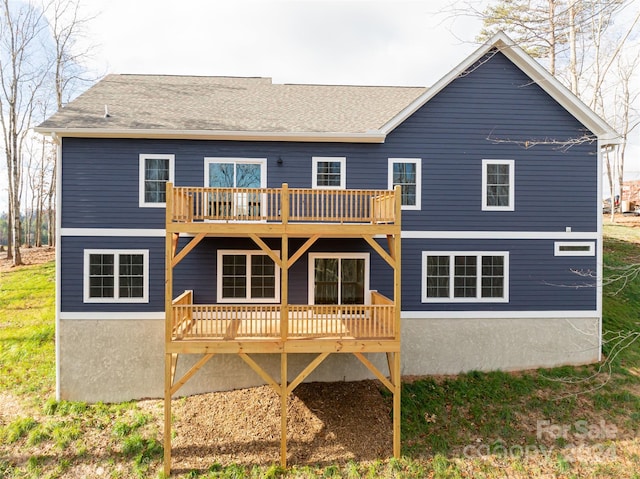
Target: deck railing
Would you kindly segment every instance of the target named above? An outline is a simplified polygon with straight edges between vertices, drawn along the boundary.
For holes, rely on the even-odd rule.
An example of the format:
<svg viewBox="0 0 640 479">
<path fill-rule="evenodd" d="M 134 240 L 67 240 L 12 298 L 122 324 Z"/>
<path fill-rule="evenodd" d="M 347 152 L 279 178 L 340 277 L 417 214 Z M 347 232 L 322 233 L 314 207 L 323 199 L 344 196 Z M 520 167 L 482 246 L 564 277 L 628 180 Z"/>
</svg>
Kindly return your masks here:
<svg viewBox="0 0 640 479">
<path fill-rule="evenodd" d="M 173 301 L 172 310 L 172 322 L 173 340 L 192 339 L 231 340 L 266 338 L 281 338 L 282 305 L 214 304 L 193 304 L 192 293 L 187 291 Z M 288 305 L 286 339 L 300 339 L 317 338 L 390 339 L 395 337 L 395 306 L 392 301 L 374 292 L 376 296 L 376 304 L 364 305 Z"/>
<path fill-rule="evenodd" d="M 176 222 L 232 221 L 311 222 L 356 223 L 394 223 L 396 194 L 391 190 L 337 190 L 290 188 L 285 184 L 280 188 L 229 188 L 175 187 L 168 182 L 167 187 L 167 195 L 171 195 L 171 221 Z"/>
</svg>

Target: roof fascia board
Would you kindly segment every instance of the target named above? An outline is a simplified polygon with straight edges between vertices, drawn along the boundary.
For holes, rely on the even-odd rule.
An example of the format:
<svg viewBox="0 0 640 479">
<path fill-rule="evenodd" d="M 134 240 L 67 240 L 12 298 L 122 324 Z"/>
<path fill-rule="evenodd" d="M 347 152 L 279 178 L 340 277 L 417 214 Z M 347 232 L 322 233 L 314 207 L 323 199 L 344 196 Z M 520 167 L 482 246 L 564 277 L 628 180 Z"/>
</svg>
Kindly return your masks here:
<svg viewBox="0 0 640 479">
<path fill-rule="evenodd" d="M 421 107 L 490 51 L 492 48 L 496 48 L 579 121 L 595 134 L 605 144 L 618 144 L 622 142 L 619 134 L 598 115 L 594 112 L 558 80 L 536 61 L 519 47 L 503 32 L 499 32 L 486 43 L 477 49 L 430 88 L 380 129 L 381 133 L 388 134 L 401 124 Z"/>
<path fill-rule="evenodd" d="M 33 131 L 46 135 L 61 137 L 101 138 L 142 138 L 175 139 L 220 140 L 243 141 L 286 141 L 309 142 L 338 142 L 361 143 L 384 143 L 386 135 L 378 131 L 364 133 L 316 132 L 291 132 L 285 133 L 275 132 L 188 130 L 133 129 L 69 128 L 56 128 L 36 127 Z"/>
</svg>

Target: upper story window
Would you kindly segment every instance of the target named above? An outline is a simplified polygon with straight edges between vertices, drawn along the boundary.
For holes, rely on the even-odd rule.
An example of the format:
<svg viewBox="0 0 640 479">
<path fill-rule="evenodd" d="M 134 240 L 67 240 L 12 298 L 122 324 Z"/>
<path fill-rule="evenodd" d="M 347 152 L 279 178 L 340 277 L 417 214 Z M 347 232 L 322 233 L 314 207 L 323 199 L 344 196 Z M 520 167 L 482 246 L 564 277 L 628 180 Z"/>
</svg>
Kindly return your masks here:
<svg viewBox="0 0 640 479">
<path fill-rule="evenodd" d="M 482 161 L 482 210 L 491 211 L 514 211 L 515 207 L 514 201 L 515 197 L 515 171 L 514 160 L 500 160 L 486 159 Z"/>
<path fill-rule="evenodd" d="M 509 268 L 509 252 L 423 252 L 422 297 L 422 302 L 508 302 Z"/>
<path fill-rule="evenodd" d="M 139 154 L 139 207 L 163 207 L 166 203 L 166 182 L 174 182 L 174 169 L 175 155 L 161 154 Z"/>
<path fill-rule="evenodd" d="M 369 253 L 309 253 L 309 298 L 310 304 L 368 304 L 369 278 Z"/>
<path fill-rule="evenodd" d="M 84 302 L 88 303 L 139 302 L 148 302 L 149 265 L 148 258 L 148 250 L 125 250 L 89 249 L 84 251 Z"/>
<path fill-rule="evenodd" d="M 258 302 L 267 303 L 280 302 L 280 271 L 276 264 L 267 254 L 260 250 L 218 250 L 217 277 L 217 292 L 218 302 Z"/>
<path fill-rule="evenodd" d="M 401 188 L 401 201 L 402 209 L 413 210 L 417 210 L 421 209 L 421 159 L 417 158 L 389 158 L 388 181 L 388 188 L 391 189 L 399 185 Z"/>
<path fill-rule="evenodd" d="M 312 188 L 346 189 L 346 157 L 312 157 Z"/>
</svg>

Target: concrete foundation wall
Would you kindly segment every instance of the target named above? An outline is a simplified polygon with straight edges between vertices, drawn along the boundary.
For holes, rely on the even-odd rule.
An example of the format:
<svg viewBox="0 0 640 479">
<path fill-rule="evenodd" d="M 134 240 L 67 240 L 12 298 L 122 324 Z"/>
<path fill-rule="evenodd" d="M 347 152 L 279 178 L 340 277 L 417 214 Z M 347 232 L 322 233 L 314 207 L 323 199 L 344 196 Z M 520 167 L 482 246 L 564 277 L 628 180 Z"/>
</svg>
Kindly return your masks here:
<svg viewBox="0 0 640 479">
<path fill-rule="evenodd" d="M 513 370 L 595 362 L 599 356 L 599 321 L 594 318 L 571 319 L 547 318 L 539 319 L 404 319 L 402 330 L 402 375 L 452 374 L 473 370 Z M 59 321 L 59 383 L 60 399 L 93 402 L 116 402 L 133 399 L 162 397 L 164 385 L 164 320 L 82 320 L 74 319 Z M 236 355 L 219 355 L 214 357 L 178 392 L 179 396 L 256 386 L 265 382 Z M 336 353 L 331 355 L 308 377 L 306 381 L 349 381 L 373 378 L 367 368 L 351 354 Z M 257 354 L 252 356 L 275 380 L 279 381 L 280 355 Z M 311 354 L 288 355 L 290 381 L 316 356 Z M 184 374 L 201 355 L 181 355 L 178 364 L 177 379 Z M 385 354 L 368 354 L 369 358 L 383 373 L 387 373 Z"/>
</svg>

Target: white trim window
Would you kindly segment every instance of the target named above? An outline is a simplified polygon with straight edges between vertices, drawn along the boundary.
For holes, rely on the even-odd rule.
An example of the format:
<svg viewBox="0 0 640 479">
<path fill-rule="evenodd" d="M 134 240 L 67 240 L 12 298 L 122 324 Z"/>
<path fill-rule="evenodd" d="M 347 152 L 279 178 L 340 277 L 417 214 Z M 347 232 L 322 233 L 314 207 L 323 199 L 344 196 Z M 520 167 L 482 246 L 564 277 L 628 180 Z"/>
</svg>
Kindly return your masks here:
<svg viewBox="0 0 640 479">
<path fill-rule="evenodd" d="M 595 242 L 556 241 L 554 244 L 554 256 L 595 256 Z"/>
<path fill-rule="evenodd" d="M 482 162 L 482 211 L 515 211 L 515 164 L 514 160 L 507 160 L 485 159 Z"/>
<path fill-rule="evenodd" d="M 171 154 L 139 154 L 139 207 L 164 207 L 166 204 L 166 182 L 174 182 L 174 173 L 175 155 Z"/>
<path fill-rule="evenodd" d="M 422 159 L 418 158 L 388 158 L 388 189 L 393 189 L 398 184 L 401 188 L 401 206 L 403 210 L 421 210 L 421 185 L 422 181 L 421 168 Z"/>
<path fill-rule="evenodd" d="M 148 303 L 149 291 L 149 250 L 137 250 L 87 249 L 84 252 L 84 303 Z"/>
<path fill-rule="evenodd" d="M 312 187 L 320 189 L 346 189 L 346 157 L 312 157 Z"/>
<path fill-rule="evenodd" d="M 509 252 L 439 252 L 423 251 L 422 258 L 422 302 L 508 302 L 509 292 Z"/>
<path fill-rule="evenodd" d="M 309 304 L 316 305 L 325 304 L 369 304 L 369 253 L 309 253 L 309 290 L 308 294 Z"/>
<path fill-rule="evenodd" d="M 271 257 L 261 250 L 219 250 L 217 254 L 217 302 L 222 303 L 231 303 L 235 302 L 248 303 L 278 303 L 280 299 L 280 270 Z"/>
</svg>

